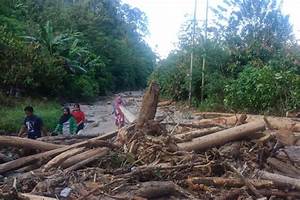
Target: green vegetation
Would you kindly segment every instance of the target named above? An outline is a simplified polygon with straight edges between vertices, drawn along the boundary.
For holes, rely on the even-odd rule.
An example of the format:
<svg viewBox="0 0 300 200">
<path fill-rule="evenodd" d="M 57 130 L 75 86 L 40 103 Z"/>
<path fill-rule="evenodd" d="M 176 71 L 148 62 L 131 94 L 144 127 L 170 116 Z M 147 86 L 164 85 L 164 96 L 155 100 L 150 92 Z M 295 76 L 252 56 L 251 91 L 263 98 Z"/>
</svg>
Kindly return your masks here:
<svg viewBox="0 0 300 200">
<path fill-rule="evenodd" d="M 188 96 L 188 86 L 189 80 L 187 76 L 190 64 L 190 52 L 194 50 L 194 64 L 192 88 L 193 96 L 193 104 L 203 110 L 220 110 L 261 113 L 283 114 L 287 111 L 300 109 L 300 47 L 294 37 L 288 16 L 283 15 L 280 9 L 280 1 L 274 0 L 224 0 L 223 4 L 213 10 L 216 19 L 208 27 L 208 39 L 204 41 L 204 26 L 197 24 L 194 49 L 191 42 L 192 34 L 191 21 L 187 21 L 183 26 L 179 39 L 178 49 L 173 51 L 168 57 L 160 62 L 151 77 L 160 83 L 163 95 L 170 97 L 176 100 L 186 100 Z M 206 59 L 204 97 L 201 103 L 202 62 L 204 55 Z"/>
<path fill-rule="evenodd" d="M 49 131 L 54 130 L 59 118 L 62 113 L 61 106 L 54 102 L 49 101 L 45 101 L 26 99 L 16 99 L 10 98 L 10 105 L 2 105 L 0 108 L 1 115 L 0 120 L 0 130 L 10 133 L 18 133 L 19 130 L 23 122 L 25 115 L 23 109 L 28 105 L 33 105 L 36 115 L 40 116 L 43 120 L 45 126 Z"/>
<path fill-rule="evenodd" d="M 25 96 L 38 96 L 61 97 L 74 100 L 78 99 L 89 100 L 108 91 L 116 91 L 128 89 L 137 89 L 145 87 L 147 78 L 151 73 L 155 64 L 156 56 L 143 39 L 147 34 L 147 19 L 143 12 L 126 4 L 122 4 L 120 0 L 93 0 L 81 1 L 59 0 L 1 0 L 0 9 L 0 91 L 14 95 L 15 91 L 20 91 Z"/>
</svg>

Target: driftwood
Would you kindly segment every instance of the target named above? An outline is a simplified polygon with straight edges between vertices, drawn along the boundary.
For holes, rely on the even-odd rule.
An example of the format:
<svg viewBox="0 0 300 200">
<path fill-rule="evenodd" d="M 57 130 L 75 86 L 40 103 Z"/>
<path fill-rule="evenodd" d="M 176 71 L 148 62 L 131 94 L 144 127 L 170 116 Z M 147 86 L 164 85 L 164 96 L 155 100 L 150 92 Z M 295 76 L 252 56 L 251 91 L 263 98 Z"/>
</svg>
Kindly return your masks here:
<svg viewBox="0 0 300 200">
<path fill-rule="evenodd" d="M 300 170 L 293 166 L 288 164 L 289 163 L 283 162 L 275 158 L 270 157 L 270 158 L 267 159 L 267 163 L 275 169 L 281 172 L 285 175 L 294 178 L 300 178 Z"/>
<path fill-rule="evenodd" d="M 97 149 L 97 154 L 96 154 L 81 161 L 66 169 L 64 170 L 68 172 L 75 170 L 80 169 L 80 168 L 85 166 L 85 165 L 90 163 L 91 162 L 95 161 L 95 160 L 108 154 L 109 153 L 109 149 L 107 148 L 101 148 Z"/>
<path fill-rule="evenodd" d="M 285 176 L 277 174 L 271 173 L 265 171 L 259 170 L 257 170 L 256 173 L 258 177 L 269 180 L 273 181 L 274 183 L 275 184 L 282 187 L 294 188 L 298 190 L 300 190 L 300 179 L 292 178 Z"/>
<path fill-rule="evenodd" d="M 84 159 L 92 157 L 97 154 L 99 153 L 99 149 L 91 149 L 86 151 L 71 157 L 64 161 L 61 165 L 62 168 L 67 168 L 74 165 L 79 162 L 84 160 Z"/>
<path fill-rule="evenodd" d="M 43 196 L 35 195 L 27 193 L 20 193 L 17 195 L 21 198 L 24 197 L 24 199 L 33 200 L 58 200 L 55 198 L 47 197 Z"/>
<path fill-rule="evenodd" d="M 225 187 L 241 187 L 245 186 L 244 182 L 240 179 L 235 178 L 231 178 L 213 177 L 190 177 L 192 178 L 188 178 L 187 182 L 191 184 L 203 184 L 208 186 Z M 266 180 L 252 179 L 248 179 L 248 180 L 254 187 L 259 188 L 270 188 L 274 187 L 274 183 L 272 181 Z"/>
<path fill-rule="evenodd" d="M 231 128 L 221 131 L 195 139 L 190 142 L 187 142 L 178 144 L 178 147 L 182 150 L 190 151 L 194 150 L 197 151 L 206 149 L 215 146 L 224 144 L 228 142 L 240 139 L 246 136 L 249 136 L 249 134 L 264 130 L 265 129 L 265 125 L 264 121 L 257 121 L 245 124 L 235 127 Z"/>
<path fill-rule="evenodd" d="M 82 148 L 75 148 L 64 152 L 58 155 L 49 161 L 44 167 L 44 171 L 48 171 L 50 169 L 58 166 L 67 159 L 75 155 L 84 151 L 85 147 L 80 147 Z"/>
<path fill-rule="evenodd" d="M 139 129 L 143 127 L 145 123 L 147 123 L 149 120 L 153 120 L 155 117 L 158 101 L 159 95 L 159 87 L 157 83 L 153 82 L 150 85 L 143 98 L 141 107 L 137 121 L 136 128 Z"/>
<path fill-rule="evenodd" d="M 173 182 L 169 181 L 152 181 L 150 182 L 146 182 L 141 184 L 141 188 L 137 190 L 134 194 L 136 196 L 142 197 L 148 199 L 163 197 L 165 197 L 176 192 L 176 186 Z"/>
<path fill-rule="evenodd" d="M 90 142 L 95 140 L 99 140 L 103 139 L 103 136 L 99 136 L 85 141 L 74 144 L 69 146 L 56 149 L 50 151 L 44 152 L 37 154 L 20 158 L 12 161 L 1 164 L 0 165 L 0 174 L 4 173 L 11 170 L 17 169 L 25 165 L 30 164 L 37 161 L 41 160 L 45 160 L 46 161 L 59 154 L 65 151 L 67 151 L 73 148 L 76 148 L 81 147 L 88 144 Z"/>
<path fill-rule="evenodd" d="M 179 139 L 180 140 L 186 140 L 188 141 L 193 139 L 194 138 L 195 138 L 207 135 L 213 133 L 223 130 L 223 128 L 219 127 L 211 127 L 211 128 L 196 130 L 184 133 L 174 135 L 174 137 Z"/>
<path fill-rule="evenodd" d="M 9 146 L 28 149 L 33 149 L 37 150 L 46 151 L 55 149 L 63 147 L 65 145 L 60 145 L 48 143 L 40 141 L 24 138 L 12 136 L 0 136 L 0 146 Z"/>
</svg>

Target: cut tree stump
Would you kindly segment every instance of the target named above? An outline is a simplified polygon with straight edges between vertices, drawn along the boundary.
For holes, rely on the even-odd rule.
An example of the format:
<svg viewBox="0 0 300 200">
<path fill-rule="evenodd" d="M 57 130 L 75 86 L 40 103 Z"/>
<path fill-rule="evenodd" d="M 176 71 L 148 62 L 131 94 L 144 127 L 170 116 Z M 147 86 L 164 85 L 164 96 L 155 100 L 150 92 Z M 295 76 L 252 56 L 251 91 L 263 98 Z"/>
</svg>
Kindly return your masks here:
<svg viewBox="0 0 300 200">
<path fill-rule="evenodd" d="M 231 141 L 238 140 L 244 137 L 249 136 L 249 134 L 264 130 L 265 129 L 265 125 L 264 121 L 260 120 L 261 121 L 256 121 L 238 126 L 221 131 L 212 134 L 197 138 L 189 142 L 181 143 L 178 144 L 179 149 L 186 151 L 199 151 L 219 145 L 221 145 Z"/>
<path fill-rule="evenodd" d="M 159 93 L 159 87 L 157 83 L 153 82 L 151 82 L 151 83 L 143 98 L 141 107 L 137 121 L 136 128 L 137 129 L 139 129 L 143 127 L 145 123 L 149 121 L 149 120 L 153 120 L 155 117 L 156 112 L 158 103 Z"/>
<path fill-rule="evenodd" d="M 9 146 L 27 149 L 34 149 L 36 150 L 47 151 L 63 147 L 66 145 L 61 145 L 53 144 L 31 139 L 18 137 L 12 136 L 0 136 L 0 146 Z"/>
</svg>

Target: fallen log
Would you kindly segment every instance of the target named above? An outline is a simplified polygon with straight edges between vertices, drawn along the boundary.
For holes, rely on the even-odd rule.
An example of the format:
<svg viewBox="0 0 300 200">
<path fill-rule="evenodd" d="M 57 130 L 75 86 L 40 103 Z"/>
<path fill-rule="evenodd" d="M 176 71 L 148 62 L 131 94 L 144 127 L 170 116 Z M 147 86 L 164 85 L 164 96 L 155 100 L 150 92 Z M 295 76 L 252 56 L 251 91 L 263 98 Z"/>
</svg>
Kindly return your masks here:
<svg viewBox="0 0 300 200">
<path fill-rule="evenodd" d="M 249 136 L 249 134 L 264 130 L 265 129 L 265 125 L 264 121 L 260 120 L 262 121 L 257 121 L 245 124 L 231 128 L 221 131 L 195 139 L 190 142 L 180 143 L 178 145 L 179 149 L 186 151 L 197 151 L 204 150 L 211 147 L 224 144 L 228 142 L 240 139 L 246 136 Z"/>
<path fill-rule="evenodd" d="M 230 117 L 236 115 L 233 113 L 228 113 L 212 112 L 196 112 L 192 114 L 196 116 L 200 116 L 204 119 L 214 118 L 221 117 Z"/>
<path fill-rule="evenodd" d="M 85 165 L 90 163 L 101 157 L 102 157 L 108 154 L 109 153 L 109 149 L 107 148 L 99 148 L 98 150 L 97 148 L 97 153 L 94 155 L 85 159 L 86 160 L 83 160 L 72 166 L 64 170 L 67 172 L 70 172 L 81 168 L 82 167 L 86 166 Z"/>
<path fill-rule="evenodd" d="M 158 107 L 162 107 L 171 105 L 173 102 L 172 100 L 165 100 L 167 101 L 162 101 L 158 103 Z"/>
<path fill-rule="evenodd" d="M 143 98 L 141 108 L 139 112 L 139 115 L 137 120 L 136 129 L 139 129 L 143 127 L 145 123 L 149 121 L 149 120 L 153 120 L 155 117 L 156 112 L 158 103 L 159 93 L 159 87 L 157 83 L 153 82 L 151 82 L 151 83 Z"/>
<path fill-rule="evenodd" d="M 24 157 L 8 162 L 1 164 L 0 165 L 0 174 L 4 173 L 11 170 L 17 169 L 24 166 L 25 165 L 30 164 L 37 161 L 41 160 L 45 161 L 49 160 L 53 157 L 65 151 L 75 148 L 81 147 L 88 144 L 91 141 L 103 139 L 103 136 L 99 136 L 94 138 L 81 142 L 68 146 L 52 150 L 29 156 Z"/>
<path fill-rule="evenodd" d="M 136 196 L 142 197 L 148 199 L 163 197 L 165 197 L 176 192 L 176 185 L 171 181 L 152 181 L 148 182 L 145 182 L 141 184 L 141 188 L 137 190 L 134 194 Z"/>
<path fill-rule="evenodd" d="M 42 170 L 46 171 L 50 170 L 52 168 L 57 167 L 63 162 L 67 159 L 79 153 L 82 153 L 84 151 L 85 147 L 80 147 L 82 148 L 75 148 L 68 151 L 66 151 L 58 155 L 49 161 L 43 168 L 45 168 Z"/>
<path fill-rule="evenodd" d="M 87 158 L 93 157 L 95 155 L 99 153 L 99 149 L 91 149 L 86 151 L 71 157 L 64 161 L 61 165 L 62 169 L 63 167 L 64 169 L 74 165 Z"/>
<path fill-rule="evenodd" d="M 59 148 L 64 147 L 64 145 L 60 145 L 48 143 L 36 140 L 28 139 L 29 138 L 24 138 L 12 136 L 0 136 L 0 146 L 10 146 L 15 147 L 28 149 L 32 149 L 44 151 L 47 151 Z"/>
<path fill-rule="evenodd" d="M 299 190 L 300 190 L 300 179 L 292 178 L 285 176 L 277 174 L 270 173 L 270 172 L 259 170 L 257 170 L 256 173 L 259 178 L 263 178 L 264 179 L 273 181 L 274 183 L 275 184 L 281 187 L 287 187 L 291 189 L 293 188 Z"/>
<path fill-rule="evenodd" d="M 33 200 L 58 200 L 55 198 L 47 197 L 43 196 L 35 195 L 27 193 L 20 193 L 17 195 L 21 198 L 23 197 L 24 199 Z"/>
<path fill-rule="evenodd" d="M 187 183 L 194 184 L 203 184 L 208 186 L 223 187 L 229 187 L 227 188 L 236 187 L 241 187 L 245 186 L 244 182 L 240 179 L 235 178 L 231 178 L 213 177 L 191 177 L 187 179 Z M 266 180 L 252 179 L 248 179 L 249 182 L 256 188 L 270 188 L 274 187 L 274 183 L 272 181 Z"/>
<path fill-rule="evenodd" d="M 276 169 L 277 170 L 281 172 L 285 175 L 294 178 L 300 178 L 300 170 L 293 166 L 288 164 L 289 163 L 283 162 L 275 158 L 269 157 L 267 160 L 267 162 L 271 167 Z"/>
<path fill-rule="evenodd" d="M 286 192 L 277 190 L 263 189 L 264 190 L 259 190 L 259 192 L 263 195 L 268 197 L 273 196 L 281 197 L 283 199 L 288 199 L 288 197 L 292 197 L 294 199 L 300 199 L 300 192 L 290 192 L 292 191 Z"/>
<path fill-rule="evenodd" d="M 211 127 L 211 128 L 196 130 L 195 130 L 188 132 L 174 135 L 174 137 L 180 140 L 181 140 L 185 141 L 184 140 L 188 141 L 198 137 L 204 136 L 209 134 L 217 132 L 223 130 L 223 128 L 219 127 Z"/>
</svg>

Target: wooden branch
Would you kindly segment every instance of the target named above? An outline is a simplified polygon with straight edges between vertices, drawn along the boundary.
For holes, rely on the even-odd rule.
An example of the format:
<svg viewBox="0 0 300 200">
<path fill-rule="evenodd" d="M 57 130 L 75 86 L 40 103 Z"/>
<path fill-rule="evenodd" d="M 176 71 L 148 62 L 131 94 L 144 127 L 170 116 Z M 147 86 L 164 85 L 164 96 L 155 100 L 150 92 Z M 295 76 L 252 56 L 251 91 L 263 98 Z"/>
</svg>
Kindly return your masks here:
<svg viewBox="0 0 300 200">
<path fill-rule="evenodd" d="M 193 184 L 203 184 L 208 186 L 225 187 L 231 188 L 232 187 L 241 187 L 245 186 L 245 184 L 241 179 L 233 178 L 212 177 L 191 177 L 189 178 L 188 178 L 187 182 Z M 274 187 L 274 183 L 272 181 L 266 180 L 252 179 L 248 179 L 248 180 L 251 184 L 257 188 L 270 188 Z"/>
<path fill-rule="evenodd" d="M 109 149 L 107 148 L 100 148 L 98 149 L 97 150 L 97 154 L 94 155 L 85 159 L 86 160 L 83 160 L 72 166 L 66 169 L 65 170 L 65 171 L 70 172 L 78 169 L 85 166 L 85 165 L 90 163 L 98 159 L 99 158 L 104 156 L 108 154 L 109 153 Z"/>
<path fill-rule="evenodd" d="M 27 138 L 23 138 L 12 136 L 0 136 L 0 146 L 9 146 L 28 149 L 33 149 L 37 150 L 46 151 L 55 149 L 59 148 L 64 147 L 64 145 L 60 145 L 48 143 L 36 140 L 29 139 Z"/>
<path fill-rule="evenodd" d="M 245 124 L 231 128 L 221 131 L 208 135 L 201 137 L 195 139 L 190 142 L 180 143 L 178 145 L 179 149 L 186 151 L 197 151 L 204 150 L 211 147 L 219 145 L 225 144 L 228 142 L 240 139 L 258 131 L 261 131 L 265 129 L 265 125 L 264 121 L 260 120 L 262 121 L 257 121 Z"/>
<path fill-rule="evenodd" d="M 80 147 L 82 148 L 75 148 L 64 152 L 58 155 L 49 161 L 43 168 L 45 168 L 42 170 L 46 171 L 50 170 L 50 169 L 58 166 L 67 159 L 75 155 L 84 151 L 85 147 Z"/>
<path fill-rule="evenodd" d="M 155 118 L 156 111 L 158 103 L 159 93 L 159 87 L 157 83 L 153 82 L 150 85 L 143 98 L 141 107 L 137 121 L 136 128 L 138 129 L 142 128 L 147 121 L 152 120 Z"/>
<path fill-rule="evenodd" d="M 260 170 L 257 170 L 256 173 L 258 176 L 258 177 L 269 180 L 273 181 L 276 185 L 285 187 L 294 188 L 298 190 L 300 190 L 300 179 L 291 178 L 289 177 L 277 174 L 275 174 Z"/>
</svg>

